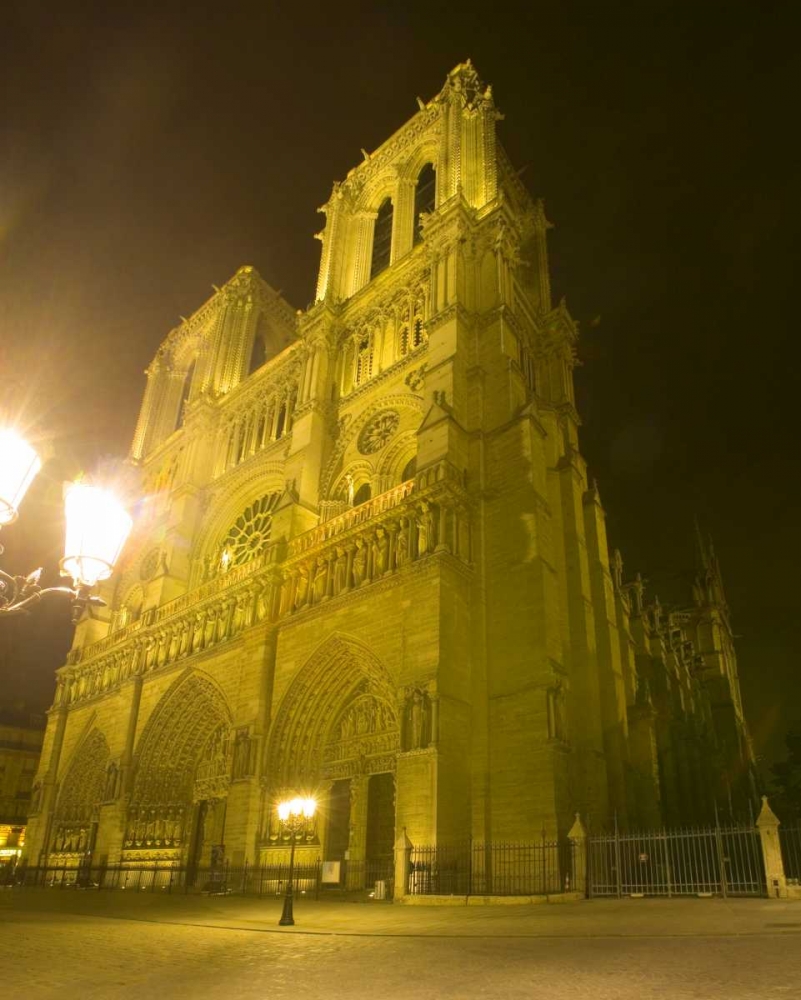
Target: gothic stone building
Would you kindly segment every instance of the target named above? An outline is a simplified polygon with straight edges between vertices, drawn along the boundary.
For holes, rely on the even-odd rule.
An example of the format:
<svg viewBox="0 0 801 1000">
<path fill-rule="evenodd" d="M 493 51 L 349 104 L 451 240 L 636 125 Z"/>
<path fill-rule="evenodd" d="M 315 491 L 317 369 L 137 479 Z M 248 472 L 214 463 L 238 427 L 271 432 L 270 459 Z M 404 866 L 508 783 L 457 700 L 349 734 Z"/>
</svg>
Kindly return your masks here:
<svg viewBox="0 0 801 1000">
<path fill-rule="evenodd" d="M 580 454 L 572 378 L 578 331 L 564 303 L 551 302 L 544 207 L 527 193 L 496 137 L 498 114 L 491 93 L 468 62 L 451 71 L 441 92 L 335 187 L 326 206 L 316 301 L 306 312 L 293 310 L 251 267 L 243 267 L 194 314 L 168 335 L 152 362 L 131 453 L 146 497 L 122 564 L 106 588 L 107 613 L 80 622 L 50 713 L 28 839 L 28 860 L 75 863 L 84 858 L 207 864 L 220 844 L 232 863 L 275 859 L 282 843 L 274 803 L 287 792 L 315 793 L 321 809 L 307 849 L 325 860 L 386 858 L 403 829 L 414 844 L 525 839 L 564 834 L 577 811 L 596 828 L 614 821 L 644 826 L 704 819 L 725 801 L 742 801 L 751 757 L 740 702 L 732 637 L 714 555 L 704 545 L 693 606 L 670 615 L 645 599 L 640 581 L 624 584 L 619 556 L 609 559 L 602 504 Z"/>
</svg>

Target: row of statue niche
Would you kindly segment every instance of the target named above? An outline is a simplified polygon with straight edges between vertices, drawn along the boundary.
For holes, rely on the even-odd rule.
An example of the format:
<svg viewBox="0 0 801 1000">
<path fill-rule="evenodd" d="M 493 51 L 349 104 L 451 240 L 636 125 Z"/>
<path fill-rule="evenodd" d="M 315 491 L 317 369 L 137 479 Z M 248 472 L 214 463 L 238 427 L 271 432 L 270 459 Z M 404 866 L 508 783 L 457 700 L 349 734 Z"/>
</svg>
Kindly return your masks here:
<svg viewBox="0 0 801 1000">
<path fill-rule="evenodd" d="M 432 738 L 432 708 L 431 699 L 427 691 L 418 687 L 407 689 L 403 715 L 402 736 L 402 747 L 403 751 L 424 749 L 430 745 Z"/>
<path fill-rule="evenodd" d="M 183 806 L 166 808 L 159 807 L 132 809 L 129 815 L 125 838 L 126 845 L 138 844 L 172 846 L 182 843 L 183 838 L 185 810 Z"/>
<path fill-rule="evenodd" d="M 336 556 L 330 569 L 328 557 L 320 556 L 315 563 L 313 577 L 309 565 L 303 564 L 299 567 L 294 596 L 294 607 L 298 609 L 309 604 L 318 604 L 328 596 L 336 596 L 352 587 L 356 588 L 395 569 L 400 569 L 410 561 L 410 529 L 417 532 L 417 552 L 419 557 L 433 550 L 435 534 L 435 521 L 431 506 L 422 503 L 420 513 L 414 518 L 404 518 L 400 520 L 395 542 L 394 566 L 390 565 L 390 543 L 388 531 L 379 527 L 369 541 L 357 537 L 353 550 L 349 581 L 348 576 L 348 551 L 342 546 L 335 547 Z M 328 591 L 329 572 L 332 572 L 331 595 Z M 368 564 L 371 556 L 372 560 L 371 573 Z"/>
</svg>

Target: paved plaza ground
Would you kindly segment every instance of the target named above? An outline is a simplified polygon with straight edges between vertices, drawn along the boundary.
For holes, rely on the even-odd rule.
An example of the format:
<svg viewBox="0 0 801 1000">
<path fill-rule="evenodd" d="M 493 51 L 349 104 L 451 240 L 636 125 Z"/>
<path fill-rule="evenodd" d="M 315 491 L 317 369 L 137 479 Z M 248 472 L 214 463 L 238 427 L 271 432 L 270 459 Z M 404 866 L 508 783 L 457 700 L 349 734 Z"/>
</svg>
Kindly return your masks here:
<svg viewBox="0 0 801 1000">
<path fill-rule="evenodd" d="M 278 928 L 281 900 L 169 896 L 141 893 L 0 889 L 0 983 L 10 998 L 159 998 L 296 1000 L 412 998 L 419 1000 L 491 998 L 545 1000 L 586 997 L 601 1000 L 787 998 L 801 995 L 801 902 L 703 899 L 585 901 L 556 905 L 420 907 L 388 904 L 297 900 L 295 928 Z"/>
</svg>

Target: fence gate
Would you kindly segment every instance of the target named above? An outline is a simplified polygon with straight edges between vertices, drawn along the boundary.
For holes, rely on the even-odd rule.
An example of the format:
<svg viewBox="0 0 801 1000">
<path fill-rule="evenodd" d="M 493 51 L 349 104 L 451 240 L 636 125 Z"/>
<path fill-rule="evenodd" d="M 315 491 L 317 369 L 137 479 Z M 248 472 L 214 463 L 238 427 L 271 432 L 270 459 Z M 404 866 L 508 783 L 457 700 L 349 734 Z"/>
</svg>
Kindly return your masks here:
<svg viewBox="0 0 801 1000">
<path fill-rule="evenodd" d="M 590 836 L 587 841 L 589 894 L 594 897 L 634 895 L 663 896 L 710 894 L 724 896 L 765 896 L 766 890 L 761 842 L 758 830 L 750 827 L 712 827 L 708 828 L 652 831 L 641 833 L 613 833 Z"/>
</svg>

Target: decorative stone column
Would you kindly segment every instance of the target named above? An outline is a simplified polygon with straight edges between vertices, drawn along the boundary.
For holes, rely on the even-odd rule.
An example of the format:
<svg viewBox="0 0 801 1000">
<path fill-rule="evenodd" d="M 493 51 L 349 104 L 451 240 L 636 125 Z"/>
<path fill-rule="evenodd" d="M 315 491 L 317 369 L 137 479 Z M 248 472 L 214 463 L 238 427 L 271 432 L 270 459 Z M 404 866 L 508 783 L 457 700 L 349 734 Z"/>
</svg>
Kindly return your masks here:
<svg viewBox="0 0 801 1000">
<path fill-rule="evenodd" d="M 788 893 L 779 837 L 779 821 L 769 805 L 767 797 L 763 795 L 761 811 L 757 819 L 756 824 L 761 839 L 764 869 L 766 878 L 767 892 L 769 898 L 788 898 Z"/>
<path fill-rule="evenodd" d="M 576 813 L 574 823 L 568 834 L 572 849 L 572 882 L 570 886 L 570 891 L 577 892 L 583 896 L 587 895 L 588 886 L 587 873 L 587 833 L 578 813 Z"/>
</svg>

